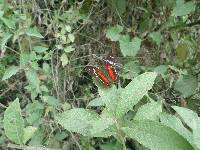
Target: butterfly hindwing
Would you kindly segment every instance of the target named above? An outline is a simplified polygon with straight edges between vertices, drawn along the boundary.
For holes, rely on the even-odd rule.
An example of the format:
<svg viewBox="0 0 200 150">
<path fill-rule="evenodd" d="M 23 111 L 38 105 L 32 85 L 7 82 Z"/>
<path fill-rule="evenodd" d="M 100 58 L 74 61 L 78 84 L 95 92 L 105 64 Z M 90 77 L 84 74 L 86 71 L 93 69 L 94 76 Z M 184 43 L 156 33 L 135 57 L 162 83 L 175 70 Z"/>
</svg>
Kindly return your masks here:
<svg viewBox="0 0 200 150">
<path fill-rule="evenodd" d="M 90 75 L 95 77 L 99 79 L 105 86 L 109 86 L 111 83 L 107 76 L 98 68 L 93 66 L 86 66 L 85 68 L 86 70 Z"/>
</svg>

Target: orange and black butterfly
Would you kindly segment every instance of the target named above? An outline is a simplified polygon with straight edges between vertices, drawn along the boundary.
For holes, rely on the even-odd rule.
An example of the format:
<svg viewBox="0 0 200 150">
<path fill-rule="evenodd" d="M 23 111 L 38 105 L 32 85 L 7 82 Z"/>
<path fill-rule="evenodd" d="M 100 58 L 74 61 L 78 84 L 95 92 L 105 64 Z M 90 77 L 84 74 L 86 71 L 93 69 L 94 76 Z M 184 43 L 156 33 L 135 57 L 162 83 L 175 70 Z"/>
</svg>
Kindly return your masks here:
<svg viewBox="0 0 200 150">
<path fill-rule="evenodd" d="M 92 76 L 93 76 L 98 79 L 103 83 L 103 85 L 107 87 L 110 86 L 110 85 L 118 80 L 118 75 L 117 71 L 118 65 L 117 65 L 115 57 L 112 55 L 108 55 L 107 57 L 101 60 L 98 60 L 98 61 L 100 65 L 101 67 L 97 67 L 93 66 L 86 66 L 85 68 L 88 73 Z M 103 66 L 103 68 L 100 68 L 102 67 Z"/>
</svg>

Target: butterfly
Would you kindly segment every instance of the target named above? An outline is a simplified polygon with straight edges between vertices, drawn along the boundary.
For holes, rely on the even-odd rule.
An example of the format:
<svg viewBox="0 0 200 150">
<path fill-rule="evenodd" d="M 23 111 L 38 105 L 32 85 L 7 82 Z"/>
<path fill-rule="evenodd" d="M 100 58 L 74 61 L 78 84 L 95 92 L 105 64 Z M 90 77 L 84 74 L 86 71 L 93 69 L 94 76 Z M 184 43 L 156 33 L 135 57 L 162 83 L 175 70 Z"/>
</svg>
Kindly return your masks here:
<svg viewBox="0 0 200 150">
<path fill-rule="evenodd" d="M 85 70 L 92 76 L 93 76 L 101 81 L 102 84 L 103 82 L 103 85 L 107 87 L 110 86 L 110 85 L 118 80 L 118 76 L 117 67 L 118 67 L 115 57 L 113 55 L 109 54 L 106 58 L 100 59 L 98 61 L 101 67 L 97 67 L 93 66 L 90 65 L 85 67 Z M 103 68 L 101 68 L 102 66 Z M 103 69 L 103 71 L 101 70 Z"/>
</svg>

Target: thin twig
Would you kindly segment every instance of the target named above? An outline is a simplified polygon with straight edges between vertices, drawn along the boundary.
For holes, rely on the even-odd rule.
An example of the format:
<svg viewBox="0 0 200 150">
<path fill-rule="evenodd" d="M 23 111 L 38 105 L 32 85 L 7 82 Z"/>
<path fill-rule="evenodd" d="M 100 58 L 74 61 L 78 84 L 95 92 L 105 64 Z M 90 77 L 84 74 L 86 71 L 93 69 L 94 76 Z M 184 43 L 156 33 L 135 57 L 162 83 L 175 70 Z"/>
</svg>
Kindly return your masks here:
<svg viewBox="0 0 200 150">
<path fill-rule="evenodd" d="M 78 141 L 77 140 L 72 132 L 70 132 L 71 135 L 73 139 L 77 145 L 79 149 L 80 150 L 82 150 L 82 148 Z"/>
</svg>

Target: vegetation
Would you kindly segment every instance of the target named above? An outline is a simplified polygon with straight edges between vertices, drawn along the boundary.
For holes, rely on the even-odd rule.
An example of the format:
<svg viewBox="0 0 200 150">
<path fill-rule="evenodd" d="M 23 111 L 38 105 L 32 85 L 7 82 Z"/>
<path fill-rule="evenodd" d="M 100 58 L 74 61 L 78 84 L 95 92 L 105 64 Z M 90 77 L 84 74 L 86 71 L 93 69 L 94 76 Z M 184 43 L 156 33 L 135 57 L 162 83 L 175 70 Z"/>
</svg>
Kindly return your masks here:
<svg viewBox="0 0 200 150">
<path fill-rule="evenodd" d="M 200 150 L 200 144 L 200 96 L 199 92 L 200 74 L 200 45 L 200 4 L 198 0 L 70 0 L 35 0 L 31 1 L 21 0 L 0 0 L 0 113 L 0 149 L 4 150 L 8 149 L 47 150 L 57 149 L 70 150 L 92 150 L 96 149 L 107 150 L 129 150 L 133 149 L 140 150 Z M 117 57 L 119 81 L 106 88 L 96 77 L 89 75 L 84 68 L 88 65 L 104 68 L 99 61 L 111 53 Z"/>
</svg>

